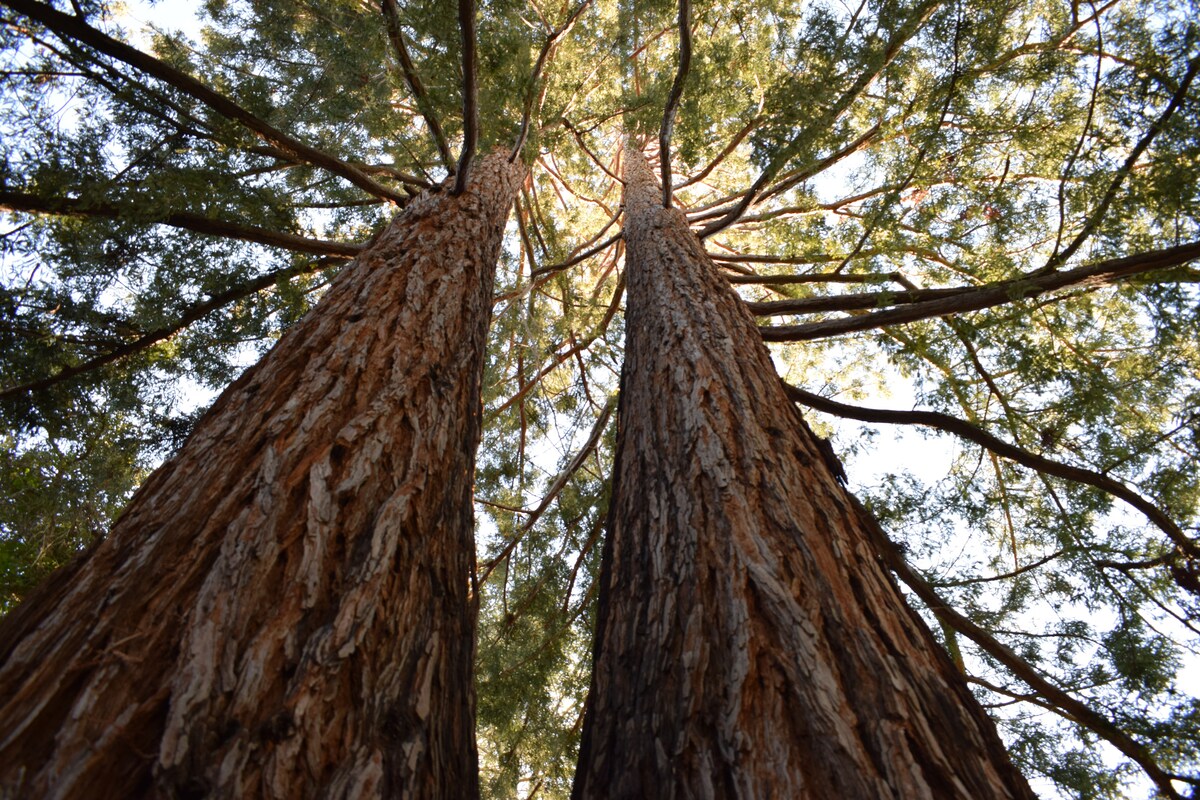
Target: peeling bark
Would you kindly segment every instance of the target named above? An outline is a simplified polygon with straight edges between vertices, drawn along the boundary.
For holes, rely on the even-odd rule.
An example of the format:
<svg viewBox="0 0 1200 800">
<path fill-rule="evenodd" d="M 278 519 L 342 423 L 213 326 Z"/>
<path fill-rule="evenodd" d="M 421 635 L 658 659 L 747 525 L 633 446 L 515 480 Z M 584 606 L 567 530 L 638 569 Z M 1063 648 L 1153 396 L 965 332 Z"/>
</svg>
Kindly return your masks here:
<svg viewBox="0 0 1200 800">
<path fill-rule="evenodd" d="M 373 246 L 343 271 L 319 305 L 220 397 L 178 455 L 150 477 L 105 540 L 41 589 L 0 625 L 0 796 L 67 798 L 191 797 L 466 798 L 478 796 L 472 676 L 474 610 L 468 580 L 475 570 L 471 491 L 480 424 L 480 380 L 495 270 L 505 221 L 524 171 L 498 154 L 478 163 L 466 193 L 428 192 L 413 200 Z"/>
<path fill-rule="evenodd" d="M 691 234 L 681 211 L 662 208 L 658 185 L 639 153 L 626 152 L 627 338 L 619 417 L 618 465 L 602 572 L 593 677 L 573 798 L 1033 798 L 988 720 L 954 667 L 883 568 L 860 510 L 837 480 L 816 439 L 786 397 L 752 318 Z"/>
</svg>

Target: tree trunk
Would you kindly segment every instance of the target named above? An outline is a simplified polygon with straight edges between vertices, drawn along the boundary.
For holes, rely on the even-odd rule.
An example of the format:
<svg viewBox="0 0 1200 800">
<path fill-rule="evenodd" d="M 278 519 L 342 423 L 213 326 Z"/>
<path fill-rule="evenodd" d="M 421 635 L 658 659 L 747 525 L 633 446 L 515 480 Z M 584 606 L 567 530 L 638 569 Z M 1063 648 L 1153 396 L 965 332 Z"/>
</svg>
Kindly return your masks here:
<svg viewBox="0 0 1200 800">
<path fill-rule="evenodd" d="M 627 342 L 620 400 L 618 454 L 610 526 L 603 559 L 593 675 L 573 798 L 1033 798 L 988 719 L 951 663 L 882 567 L 858 505 L 839 484 L 818 442 L 786 397 L 749 313 L 718 273 L 678 210 L 664 209 L 655 180 L 640 153 L 626 149 Z"/>
<path fill-rule="evenodd" d="M 149 477 L 108 537 L 7 618 L 0 631 L 0 796 L 63 798 L 200 797 L 470 798 L 478 795 L 472 675 L 474 646 L 472 482 L 481 411 L 480 382 L 495 270 L 507 214 L 525 170 L 496 155 L 479 162 L 466 193 L 430 192 L 416 198 L 375 243 L 339 275 L 320 304 L 220 397 L 178 455 Z"/>
</svg>

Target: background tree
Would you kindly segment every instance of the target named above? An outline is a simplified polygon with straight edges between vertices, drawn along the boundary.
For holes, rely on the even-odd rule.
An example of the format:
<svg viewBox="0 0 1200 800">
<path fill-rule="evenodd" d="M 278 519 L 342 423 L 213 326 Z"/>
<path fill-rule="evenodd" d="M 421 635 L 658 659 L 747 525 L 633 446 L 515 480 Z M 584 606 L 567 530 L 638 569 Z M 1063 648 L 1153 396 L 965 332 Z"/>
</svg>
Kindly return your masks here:
<svg viewBox="0 0 1200 800">
<path fill-rule="evenodd" d="M 679 97 L 669 144 L 674 199 L 756 315 L 779 368 L 846 461 L 851 484 L 884 523 L 908 562 L 893 564 L 1000 725 L 1017 761 L 1039 790 L 1112 797 L 1145 792 L 1140 770 L 1107 745 L 1116 731 L 1143 745 L 1163 771 L 1194 781 L 1197 773 L 1196 630 L 1197 380 L 1195 267 L 1197 231 L 1197 9 L 1190 3 L 1018 3 L 708 4 L 687 14 L 692 58 L 681 72 L 679 6 L 666 1 L 488 3 L 478 18 L 480 149 L 519 140 L 528 110 L 525 156 L 532 168 L 497 286 L 476 494 L 482 514 L 479 671 L 482 780 L 493 794 L 565 794 L 574 762 L 612 445 L 612 401 L 622 356 L 622 249 L 614 158 L 625 129 L 658 139 L 670 100 Z M 140 71 L 70 34 L 51 35 L 9 3 L 4 18 L 4 348 L 6 444 L 3 561 L 7 597 L 15 599 L 49 565 L 104 528 L 130 488 L 190 427 L 179 380 L 221 386 L 294 319 L 383 220 L 387 200 L 218 113 L 186 89 Z M 210 2 L 204 36 L 157 34 L 143 46 L 286 134 L 353 167 L 395 195 L 445 177 L 463 132 L 457 23 L 446 3 L 296 4 L 283 8 Z M 881 470 L 893 422 L 923 432 L 901 434 L 906 458 Z M 120 33 L 100 6 L 71 6 L 100 28 Z"/>
</svg>

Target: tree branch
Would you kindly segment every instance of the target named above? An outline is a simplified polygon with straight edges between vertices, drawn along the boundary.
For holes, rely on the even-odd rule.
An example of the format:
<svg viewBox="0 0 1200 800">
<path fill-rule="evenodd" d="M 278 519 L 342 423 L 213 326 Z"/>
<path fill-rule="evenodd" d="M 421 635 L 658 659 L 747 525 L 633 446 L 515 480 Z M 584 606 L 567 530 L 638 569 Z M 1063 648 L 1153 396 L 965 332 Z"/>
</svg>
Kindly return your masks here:
<svg viewBox="0 0 1200 800">
<path fill-rule="evenodd" d="M 703 181 L 719 164 L 733 152 L 750 133 L 765 121 L 765 115 L 759 114 L 744 125 L 717 155 L 702 169 L 689 177 L 675 188 L 681 189 Z"/>
<path fill-rule="evenodd" d="M 489 421 L 518 402 L 547 375 L 559 366 L 591 346 L 608 328 L 618 309 L 624 293 L 624 282 L 620 281 L 616 288 L 612 299 L 602 319 L 586 340 L 575 341 L 572 335 L 573 346 L 563 352 L 555 353 L 552 359 L 540 369 L 536 376 L 505 401 L 489 415 Z"/>
<path fill-rule="evenodd" d="M 1141 767 L 1164 795 L 1175 800 L 1184 800 L 1174 788 L 1170 777 L 1155 761 L 1145 746 L 1135 740 L 1109 720 L 1051 682 L 1028 663 L 985 630 L 958 612 L 942 599 L 931 586 L 910 567 L 869 510 L 856 498 L 847 493 L 849 499 L 872 534 L 884 563 L 911 589 L 944 624 L 970 639 L 1048 701 L 1050 710 L 1092 731 L 1110 743 Z"/>
<path fill-rule="evenodd" d="M 813 130 L 826 130 L 851 106 L 897 56 L 904 44 L 917 34 L 942 0 L 926 0 L 918 6 L 904 23 L 899 26 L 876 63 L 868 67 L 825 113 L 815 116 L 809 124 L 802 127 L 790 141 L 777 152 L 752 185 L 742 196 L 741 200 L 725 215 L 702 230 L 698 235 L 702 240 L 735 223 L 755 199 L 775 177 Z"/>
<path fill-rule="evenodd" d="M 679 43 L 679 66 L 665 108 L 659 136 L 660 153 L 659 152 L 663 206 L 670 209 L 672 203 L 672 192 L 670 144 L 676 114 L 689 71 L 692 52 L 692 41 L 690 23 L 690 0 L 679 0 L 678 13 Z"/>
<path fill-rule="evenodd" d="M 402 183 L 420 189 L 429 188 L 432 184 L 425 179 L 403 172 L 388 164 L 369 164 L 361 162 L 350 162 L 353 167 L 368 175 L 380 175 L 396 179 Z"/>
<path fill-rule="evenodd" d="M 725 275 L 726 280 L 735 285 L 784 285 L 810 283 L 868 284 L 880 282 L 880 278 L 889 279 L 896 273 L 872 274 L 853 274 L 826 272 L 817 273 L 774 275 L 745 274 L 741 275 Z M 732 264 L 718 264 L 718 266 L 733 268 Z"/>
<path fill-rule="evenodd" d="M 937 581 L 931 585 L 937 587 L 956 587 L 1008 580 L 1038 568 L 1065 554 L 1067 550 L 1058 550 L 1038 560 L 1015 569 L 1006 573 L 991 576 L 945 581 Z"/>
<path fill-rule="evenodd" d="M 306 145 L 262 120 L 243 107 L 213 90 L 195 78 L 88 25 L 79 18 L 66 14 L 35 0 L 0 0 L 2 4 L 25 16 L 42 24 L 58 35 L 79 41 L 108 56 L 123 62 L 189 95 L 224 116 L 241 124 L 267 142 L 286 152 L 289 156 L 314 165 L 341 177 L 370 194 L 403 206 L 408 198 L 375 181 L 350 165 L 333 156 Z"/>
<path fill-rule="evenodd" d="M 463 145 L 456 171 L 455 184 L 452 191 L 453 195 L 460 195 L 466 188 L 471 161 L 477 148 L 478 130 L 475 7 L 474 0 L 458 0 L 459 22 L 462 44 L 462 56 L 463 78 L 462 90 L 463 110 Z"/>
<path fill-rule="evenodd" d="M 48 377 L 0 390 L 0 400 L 28 393 L 41 391 L 146 349 L 169 338 L 209 313 L 249 295 L 262 290 L 281 280 L 316 271 L 329 265 L 329 259 L 320 259 L 316 262 L 272 271 L 192 305 L 174 323 L 146 333 L 124 345 L 75 366 L 67 367 Z"/>
<path fill-rule="evenodd" d="M 589 158 L 604 172 L 612 179 L 619 184 L 621 179 L 608 168 L 588 146 L 582 137 L 581 132 L 564 117 L 560 121 L 567 130 L 571 132 L 577 143 Z"/>
<path fill-rule="evenodd" d="M 1104 63 L 1103 58 L 1096 56 L 1095 72 L 1085 120 L 1075 144 L 1064 166 L 1058 182 L 1057 198 L 1058 212 L 1058 227 L 1052 259 L 1057 257 L 1066 225 L 1066 189 L 1075 165 L 1088 137 L 1093 133 L 1093 122 L 1099 97 Z M 1094 16 L 1097 49 L 1103 50 L 1103 28 L 1098 14 Z"/>
<path fill-rule="evenodd" d="M 553 55 L 561 38 L 571 30 L 593 0 L 583 0 L 566 21 L 548 36 L 542 47 L 530 77 L 523 108 L 522 121 L 519 134 L 510 155 L 510 161 L 515 161 L 520 155 L 526 141 L 531 120 L 533 103 L 536 95 L 536 90 L 542 71 Z"/>
<path fill-rule="evenodd" d="M 406 82 L 416 101 L 418 108 L 435 143 L 443 165 L 449 173 L 454 171 L 454 161 L 442 129 L 428 96 L 425 86 L 417 71 L 406 46 L 401 25 L 399 7 L 395 0 L 382 0 L 382 5 L 387 33 L 398 58 Z"/>
<path fill-rule="evenodd" d="M 364 249 L 365 245 L 313 239 L 297 235 L 237 224 L 188 212 L 174 212 L 142 218 L 137 217 L 140 212 L 106 203 L 95 203 L 69 199 L 47 199 L 24 193 L 0 190 L 0 211 L 16 212 L 43 215 L 120 219 L 128 215 L 134 215 L 133 221 L 149 224 L 160 224 L 204 234 L 284 248 L 292 251 L 333 257 L 352 258 Z"/>
<path fill-rule="evenodd" d="M 1169 248 L 1105 261 L 1063 272 L 1048 272 L 1040 270 L 1025 277 L 974 287 L 947 289 L 917 290 L 915 300 L 913 291 L 891 293 L 896 302 L 911 303 L 905 306 L 851 317 L 790 326 L 762 326 L 760 331 L 765 341 L 805 341 L 982 309 L 1005 304 L 1017 299 L 1036 297 L 1048 292 L 1067 287 L 1099 286 L 1142 273 L 1178 266 L 1200 257 L 1200 241 Z M 879 300 L 884 300 L 888 293 L 874 295 Z M 783 303 L 804 301 L 777 301 Z"/>
<path fill-rule="evenodd" d="M 608 223 L 589 239 L 575 248 L 567 261 L 537 269 L 532 269 L 529 283 L 493 297 L 493 305 L 500 303 L 521 298 L 545 285 L 553 274 L 598 254 L 621 238 L 621 231 L 611 237 L 598 247 L 594 248 L 588 247 L 604 235 L 616 222 L 619 217 L 619 211 Z M 533 257 L 531 252 L 531 268 Z"/>
<path fill-rule="evenodd" d="M 798 265 L 807 265 L 837 262 L 843 260 L 843 256 L 826 254 L 803 256 L 781 256 L 765 254 L 714 253 L 709 251 L 708 255 L 716 262 Z M 872 251 L 870 255 L 876 255 L 880 251 Z"/>
<path fill-rule="evenodd" d="M 611 397 L 603 408 L 590 433 L 586 442 L 551 483 L 539 504 L 529 515 L 520 529 L 497 556 L 487 562 L 478 578 L 478 584 L 484 583 L 497 566 L 510 556 L 525 534 L 534 526 L 550 505 L 566 486 L 568 481 L 583 465 L 587 458 L 598 443 L 615 405 L 614 401 Z"/>
<path fill-rule="evenodd" d="M 1107 191 L 1080 232 L 1067 248 L 1051 257 L 1044 270 L 1053 270 L 1068 260 L 1082 245 L 1100 223 L 1124 181 L 1132 171 L 1137 161 L 1182 104 L 1187 95 L 1188 90 L 1200 67 L 1200 56 L 1196 56 L 1189 64 L 1188 70 L 1168 105 L 1147 131 L 1136 144 L 1114 177 Z"/>
<path fill-rule="evenodd" d="M 840 403 L 783 382 L 784 390 L 793 401 L 833 415 L 868 422 L 925 426 L 948 432 L 971 441 L 998 455 L 1040 472 L 1093 487 L 1122 500 L 1139 511 L 1155 526 L 1164 532 L 1183 554 L 1194 558 L 1200 556 L 1200 545 L 1188 537 L 1168 515 L 1148 500 L 1122 483 L 1098 472 L 1051 460 L 1004 441 L 965 421 L 942 413 L 926 411 L 899 411 L 859 407 Z"/>
<path fill-rule="evenodd" d="M 532 271 L 530 277 L 534 279 L 561 271 L 588 259 L 604 250 L 623 237 L 623 233 L 619 231 L 599 244 L 563 262 L 538 268 Z"/>
<path fill-rule="evenodd" d="M 697 235 L 704 239 L 741 220 L 742 216 L 750 205 L 781 193 L 835 165 L 842 160 L 857 152 L 871 142 L 881 129 L 877 123 L 857 138 L 822 159 L 790 172 L 777 184 L 767 188 L 743 205 L 746 195 L 742 195 L 735 206 L 726 205 L 715 208 L 707 208 L 703 211 L 688 216 L 689 223 L 695 224 L 707 220 L 736 214 L 727 224 L 722 221 L 718 229 L 717 222 L 702 231 Z M 725 198 L 717 203 L 727 203 L 730 198 Z"/>
</svg>

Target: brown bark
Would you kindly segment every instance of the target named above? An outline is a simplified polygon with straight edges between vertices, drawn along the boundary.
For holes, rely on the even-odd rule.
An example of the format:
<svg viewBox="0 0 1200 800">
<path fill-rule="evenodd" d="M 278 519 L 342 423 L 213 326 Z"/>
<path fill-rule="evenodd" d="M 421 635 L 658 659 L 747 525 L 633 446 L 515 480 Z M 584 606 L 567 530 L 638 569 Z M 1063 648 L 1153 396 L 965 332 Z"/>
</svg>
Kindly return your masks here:
<svg viewBox="0 0 1200 800">
<path fill-rule="evenodd" d="M 663 208 L 655 181 L 639 153 L 626 158 L 627 338 L 619 418 L 618 465 L 601 581 L 594 671 L 574 798 L 1033 798 L 987 718 L 946 656 L 882 567 L 868 526 L 834 474 L 816 439 L 786 397 L 752 320 L 676 210 Z"/>
<path fill-rule="evenodd" d="M 371 248 L 343 271 L 318 307 L 222 395 L 177 456 L 150 477 L 106 539 L 6 619 L 0 633 L 0 796 L 54 798 L 207 797 L 467 798 L 478 795 L 472 678 L 474 612 L 468 586 L 474 565 L 471 489 L 479 431 L 481 365 L 503 225 L 524 170 L 496 155 L 480 162 L 465 194 L 427 193 L 416 198 Z"/>
</svg>

